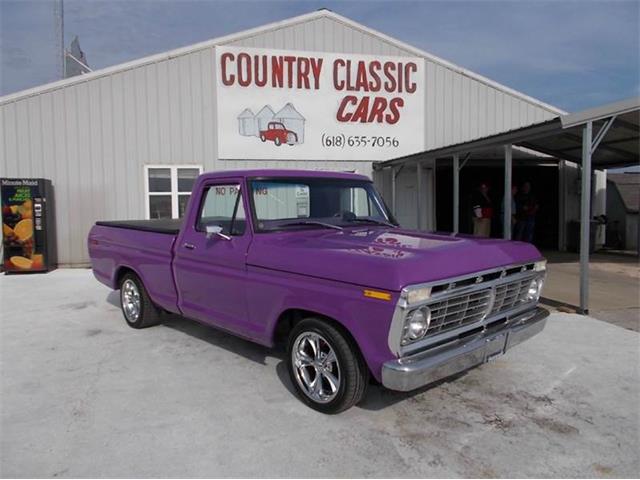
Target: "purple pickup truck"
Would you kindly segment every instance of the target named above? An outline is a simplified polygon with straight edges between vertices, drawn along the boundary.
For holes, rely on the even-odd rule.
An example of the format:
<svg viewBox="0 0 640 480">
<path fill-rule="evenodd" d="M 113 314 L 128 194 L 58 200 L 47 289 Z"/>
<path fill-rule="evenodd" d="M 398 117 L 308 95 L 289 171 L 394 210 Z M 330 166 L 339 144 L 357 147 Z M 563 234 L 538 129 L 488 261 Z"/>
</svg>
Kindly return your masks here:
<svg viewBox="0 0 640 480">
<path fill-rule="evenodd" d="M 326 414 L 343 411 L 362 400 L 371 378 L 392 390 L 409 391 L 484 363 L 543 330 L 548 313 L 537 305 L 545 275 L 546 262 L 535 247 L 526 243 L 422 232 L 400 228 L 368 177 L 348 173 L 278 170 L 252 170 L 205 173 L 196 182 L 183 220 L 98 221 L 89 233 L 88 246 L 95 278 L 113 289 L 119 289 L 122 309 L 127 324 L 136 329 L 159 324 L 164 312 L 179 314 L 267 346 L 286 344 L 286 361 L 291 380 L 302 401 Z"/>
</svg>

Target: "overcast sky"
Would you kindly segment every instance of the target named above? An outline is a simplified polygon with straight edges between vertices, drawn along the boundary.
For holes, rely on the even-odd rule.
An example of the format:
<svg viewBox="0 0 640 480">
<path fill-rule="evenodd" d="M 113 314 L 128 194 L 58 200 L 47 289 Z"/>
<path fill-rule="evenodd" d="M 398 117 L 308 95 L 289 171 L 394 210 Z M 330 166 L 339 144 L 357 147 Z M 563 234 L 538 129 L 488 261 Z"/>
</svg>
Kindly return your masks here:
<svg viewBox="0 0 640 480">
<path fill-rule="evenodd" d="M 140 0 L 132 1 L 64 0 L 66 45 L 77 34 L 91 67 L 97 69 L 305 13 L 324 7 L 518 90 L 569 111 L 574 111 L 640 94 L 640 1 L 415 1 L 265 1 L 169 0 L 162 1 Z M 0 41 L 1 63 L 0 94 L 6 94 L 56 80 L 57 76 L 54 6 L 53 0 L 0 0 Z"/>
</svg>

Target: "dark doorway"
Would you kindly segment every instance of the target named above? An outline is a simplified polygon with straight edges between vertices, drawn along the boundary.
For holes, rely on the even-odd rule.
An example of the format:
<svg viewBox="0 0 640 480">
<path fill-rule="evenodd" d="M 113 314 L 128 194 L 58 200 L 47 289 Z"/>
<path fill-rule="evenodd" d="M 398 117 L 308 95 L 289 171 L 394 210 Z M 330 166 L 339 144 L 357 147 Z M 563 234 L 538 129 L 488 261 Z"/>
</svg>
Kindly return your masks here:
<svg viewBox="0 0 640 480">
<path fill-rule="evenodd" d="M 520 187 L 526 180 L 532 184 L 532 191 L 541 206 L 537 216 L 533 243 L 538 247 L 544 249 L 558 249 L 559 193 L 558 166 L 525 166 L 513 161 L 513 183 Z M 491 231 L 491 237 L 502 238 L 502 225 L 501 216 L 504 188 L 504 169 L 501 163 L 492 164 L 485 162 L 480 166 L 469 163 L 460 171 L 460 233 L 473 233 L 471 195 L 481 182 L 487 182 L 490 187 L 490 195 L 494 208 L 494 214 Z M 452 205 L 453 187 L 453 179 L 451 162 L 442 162 L 436 169 L 436 208 L 437 230 L 450 232 L 453 228 L 453 209 Z"/>
</svg>

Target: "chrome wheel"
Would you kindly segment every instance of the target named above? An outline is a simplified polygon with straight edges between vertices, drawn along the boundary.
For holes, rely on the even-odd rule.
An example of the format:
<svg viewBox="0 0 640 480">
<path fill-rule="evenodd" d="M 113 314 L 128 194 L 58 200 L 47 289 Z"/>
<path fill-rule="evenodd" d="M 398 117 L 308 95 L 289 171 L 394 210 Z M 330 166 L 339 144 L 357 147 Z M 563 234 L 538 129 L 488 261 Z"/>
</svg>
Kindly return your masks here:
<svg viewBox="0 0 640 480">
<path fill-rule="evenodd" d="M 340 386 L 341 375 L 339 363 L 335 353 L 328 341 L 318 333 L 312 332 L 303 332 L 296 338 L 292 349 L 291 360 L 296 381 L 304 393 L 315 402 L 327 403 L 334 399 L 338 393 Z"/>
<path fill-rule="evenodd" d="M 139 289 L 134 281 L 128 278 L 121 286 L 121 303 L 124 314 L 127 320 L 131 323 L 135 323 L 139 318 L 141 310 L 141 301 Z"/>
</svg>

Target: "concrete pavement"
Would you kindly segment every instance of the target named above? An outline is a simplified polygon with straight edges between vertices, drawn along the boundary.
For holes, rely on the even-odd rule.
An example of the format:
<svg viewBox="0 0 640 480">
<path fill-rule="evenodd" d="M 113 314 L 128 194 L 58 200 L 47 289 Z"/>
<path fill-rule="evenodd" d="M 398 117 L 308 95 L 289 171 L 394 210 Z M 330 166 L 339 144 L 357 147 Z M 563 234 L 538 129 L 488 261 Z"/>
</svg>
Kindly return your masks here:
<svg viewBox="0 0 640 480">
<path fill-rule="evenodd" d="M 595 253 L 590 256 L 589 308 L 590 314 L 594 317 L 637 332 L 640 331 L 640 266 L 637 256 L 602 253 Z M 565 252 L 544 252 L 544 256 L 548 259 L 547 279 L 543 291 L 543 296 L 551 300 L 575 306 L 579 306 L 579 260 L 577 254 Z"/>
<path fill-rule="evenodd" d="M 294 397 L 281 354 L 178 317 L 170 317 L 164 325 L 139 331 L 128 328 L 115 304 L 117 296 L 95 281 L 88 270 L 58 270 L 47 275 L 0 276 L 0 379 L 0 474 L 4 477 L 200 477 L 204 476 L 319 477 L 385 476 L 396 477 L 501 476 L 574 477 L 632 477 L 640 474 L 640 363 L 638 334 L 591 318 L 567 314 L 551 314 L 546 331 L 493 362 L 448 382 L 410 394 L 393 393 L 372 385 L 364 403 L 338 416 L 324 416 L 304 406 Z"/>
</svg>

